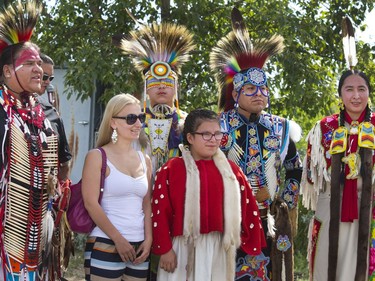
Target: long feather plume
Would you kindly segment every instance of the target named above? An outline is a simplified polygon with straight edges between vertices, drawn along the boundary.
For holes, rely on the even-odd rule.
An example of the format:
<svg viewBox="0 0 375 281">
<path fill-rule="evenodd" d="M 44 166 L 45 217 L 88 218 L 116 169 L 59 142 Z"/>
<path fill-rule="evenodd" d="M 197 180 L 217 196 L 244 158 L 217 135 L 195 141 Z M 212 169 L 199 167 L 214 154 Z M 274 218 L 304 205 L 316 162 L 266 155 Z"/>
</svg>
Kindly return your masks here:
<svg viewBox="0 0 375 281">
<path fill-rule="evenodd" d="M 41 12 L 41 5 L 34 1 L 28 1 L 24 4 L 20 1 L 19 1 L 13 5 L 8 6 L 0 15 L 0 54 L 7 46 L 28 41 L 30 40 L 40 12 Z"/>
<path fill-rule="evenodd" d="M 238 45 L 241 46 L 241 50 L 249 52 L 252 48 L 252 42 L 251 44 L 249 33 L 246 26 L 241 13 L 238 9 L 234 7 L 231 14 L 232 28 L 233 32 L 235 35 Z"/>
<path fill-rule="evenodd" d="M 130 35 L 121 40 L 120 49 L 126 54 L 132 56 L 135 67 L 140 71 L 144 73 L 148 70 L 153 63 L 157 61 L 162 61 L 168 63 L 177 74 L 180 74 L 181 67 L 189 58 L 189 53 L 193 50 L 195 46 L 193 42 L 193 34 L 188 31 L 186 27 L 170 23 L 166 23 L 158 24 L 154 23 L 150 26 L 142 25 L 139 30 L 130 32 Z"/>
<path fill-rule="evenodd" d="M 141 22 L 137 19 L 136 18 L 130 11 L 128 8 L 125 8 L 125 9 L 127 13 L 137 25 L 142 26 L 144 26 L 147 25 Z"/>
<path fill-rule="evenodd" d="M 233 78 L 235 74 L 251 67 L 263 68 L 264 65 L 269 58 L 281 52 L 284 48 L 283 37 L 279 35 L 275 35 L 268 39 L 262 39 L 252 42 L 248 31 L 243 20 L 241 13 L 237 8 L 233 8 L 231 16 L 232 24 L 232 31 L 227 35 L 220 39 L 216 46 L 212 50 L 210 54 L 210 66 L 214 74 L 219 90 L 219 109 L 230 110 L 234 105 L 234 101 L 232 97 L 233 83 Z"/>
<path fill-rule="evenodd" d="M 352 69 L 356 66 L 357 62 L 356 49 L 354 34 L 354 29 L 351 20 L 347 16 L 343 18 L 342 23 L 342 37 L 344 52 L 345 59 L 347 64 L 350 69 Z"/>
</svg>

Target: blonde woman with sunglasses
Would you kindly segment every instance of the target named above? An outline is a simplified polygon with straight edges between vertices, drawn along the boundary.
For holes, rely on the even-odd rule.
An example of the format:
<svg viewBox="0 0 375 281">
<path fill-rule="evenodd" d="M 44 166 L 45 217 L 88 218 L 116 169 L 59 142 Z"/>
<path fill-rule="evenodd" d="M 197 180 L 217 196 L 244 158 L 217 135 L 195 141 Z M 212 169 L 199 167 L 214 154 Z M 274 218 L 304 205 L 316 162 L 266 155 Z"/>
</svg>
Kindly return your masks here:
<svg viewBox="0 0 375 281">
<path fill-rule="evenodd" d="M 89 236 L 86 244 L 85 257 L 85 280 L 146 280 L 149 266 L 148 258 L 152 241 L 151 224 L 151 189 L 150 182 L 152 171 L 150 158 L 141 152 L 134 149 L 132 143 L 138 140 L 145 118 L 137 99 L 129 94 L 120 94 L 113 97 L 107 104 L 99 130 L 96 148 L 100 147 L 104 150 L 107 157 L 105 179 L 102 199 L 100 205 L 98 201 L 100 190 L 100 182 L 102 163 L 102 155 L 98 149 L 94 149 L 88 152 L 83 169 L 82 182 L 82 193 L 85 205 L 96 226 Z"/>
</svg>

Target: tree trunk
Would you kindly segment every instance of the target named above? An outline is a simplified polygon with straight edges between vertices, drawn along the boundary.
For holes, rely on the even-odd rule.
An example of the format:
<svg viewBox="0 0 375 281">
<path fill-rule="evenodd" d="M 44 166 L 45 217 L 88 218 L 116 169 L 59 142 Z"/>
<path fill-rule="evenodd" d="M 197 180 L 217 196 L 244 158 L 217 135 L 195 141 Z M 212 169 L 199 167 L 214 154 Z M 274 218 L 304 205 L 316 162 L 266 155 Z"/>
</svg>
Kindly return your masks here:
<svg viewBox="0 0 375 281">
<path fill-rule="evenodd" d="M 0 7 L 4 7 L 5 8 L 11 4 L 11 1 L 9 0 L 0 0 Z"/>
<path fill-rule="evenodd" d="M 164 21 L 168 21 L 170 18 L 170 0 L 161 0 L 161 19 L 162 23 Z"/>
</svg>

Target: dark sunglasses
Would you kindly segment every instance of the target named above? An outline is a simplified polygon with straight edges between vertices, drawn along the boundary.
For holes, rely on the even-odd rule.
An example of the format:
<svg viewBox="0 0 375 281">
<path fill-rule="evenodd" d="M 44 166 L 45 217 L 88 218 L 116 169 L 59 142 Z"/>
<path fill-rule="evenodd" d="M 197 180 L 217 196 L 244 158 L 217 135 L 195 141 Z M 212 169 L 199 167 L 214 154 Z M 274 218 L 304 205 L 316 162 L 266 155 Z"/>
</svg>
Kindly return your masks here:
<svg viewBox="0 0 375 281">
<path fill-rule="evenodd" d="M 46 75 L 48 74 L 43 74 L 43 76 L 42 80 L 45 81 L 48 79 L 50 82 L 54 79 L 54 76 Z"/>
<path fill-rule="evenodd" d="M 134 114 L 130 114 L 126 116 L 115 116 L 111 118 L 120 119 L 126 120 L 126 122 L 128 125 L 132 125 L 136 123 L 137 119 L 139 119 L 141 123 L 144 123 L 146 118 L 146 115 L 143 113 L 142 113 L 138 115 Z"/>
</svg>

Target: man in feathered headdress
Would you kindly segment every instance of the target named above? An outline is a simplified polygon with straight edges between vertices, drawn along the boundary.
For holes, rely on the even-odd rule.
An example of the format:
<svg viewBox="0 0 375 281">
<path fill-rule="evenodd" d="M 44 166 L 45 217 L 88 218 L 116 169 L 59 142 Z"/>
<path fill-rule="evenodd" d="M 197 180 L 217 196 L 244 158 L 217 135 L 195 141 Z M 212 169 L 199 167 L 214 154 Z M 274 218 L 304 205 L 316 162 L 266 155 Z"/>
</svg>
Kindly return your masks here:
<svg viewBox="0 0 375 281">
<path fill-rule="evenodd" d="M 298 153 L 294 142 L 299 140 L 301 132 L 298 125 L 284 118 L 263 111 L 270 103 L 267 76 L 263 68 L 268 58 L 281 52 L 284 47 L 282 36 L 274 36 L 269 39 L 262 39 L 253 43 L 243 21 L 242 16 L 238 9 L 234 8 L 232 12 L 232 25 L 233 31 L 219 41 L 210 54 L 210 63 L 220 90 L 219 109 L 224 111 L 221 115 L 222 129 L 225 133 L 221 144 L 222 150 L 226 152 L 228 157 L 241 167 L 252 187 L 257 200 L 264 230 L 267 235 L 268 246 L 260 256 L 253 257 L 239 250 L 237 256 L 237 265 L 236 280 L 270 280 L 272 267 L 272 280 L 281 280 L 282 261 L 285 260 L 286 280 L 293 280 L 293 264 L 292 249 L 293 237 L 290 213 L 296 213 L 299 191 L 299 184 L 302 172 Z M 286 171 L 284 186 L 280 184 L 281 178 L 280 173 L 283 165 Z"/>
<path fill-rule="evenodd" d="M 29 42 L 40 11 L 40 6 L 33 1 L 29 1 L 25 4 L 19 1 L 12 6 L 7 7 L 0 15 L 0 73 L 1 77 L 0 96 L 0 140 L 1 144 L 0 153 L 0 266 L 0 280 L 54 280 L 61 277 L 60 266 L 60 256 L 55 255 L 54 246 L 59 247 L 59 239 L 54 231 L 54 227 L 60 227 L 59 222 L 54 219 L 52 206 L 59 193 L 57 181 L 58 159 L 57 155 L 58 145 L 57 137 L 45 115 L 41 106 L 37 104 L 34 95 L 41 90 L 41 84 L 43 73 L 38 46 Z"/>
<path fill-rule="evenodd" d="M 184 63 L 188 61 L 189 53 L 194 49 L 193 34 L 188 31 L 186 27 L 170 23 L 164 23 L 158 24 L 154 23 L 150 26 L 142 25 L 140 29 L 132 32 L 121 40 L 120 47 L 124 53 L 130 55 L 136 68 L 144 75 L 144 107 L 146 114 L 146 126 L 145 130 L 147 137 L 146 152 L 151 156 L 153 167 L 153 174 L 170 158 L 180 155 L 178 146 L 182 141 L 182 128 L 186 113 L 179 110 L 178 99 L 178 78 L 181 73 L 181 68 Z M 158 257 L 151 255 L 151 280 L 156 280 Z"/>
<path fill-rule="evenodd" d="M 149 142 L 148 146 L 153 163 L 154 172 L 170 158 L 179 155 L 178 146 L 182 142 L 181 133 L 181 127 L 186 114 L 179 110 L 178 101 L 178 76 L 181 75 L 181 67 L 189 59 L 189 53 L 194 49 L 193 36 L 184 26 L 168 23 L 158 24 L 154 23 L 150 26 L 142 25 L 140 30 L 133 31 L 127 36 L 121 40 L 120 47 L 124 53 L 130 55 L 133 59 L 134 66 L 144 75 L 144 106 L 147 116 L 145 129 Z"/>
</svg>

